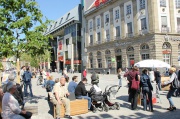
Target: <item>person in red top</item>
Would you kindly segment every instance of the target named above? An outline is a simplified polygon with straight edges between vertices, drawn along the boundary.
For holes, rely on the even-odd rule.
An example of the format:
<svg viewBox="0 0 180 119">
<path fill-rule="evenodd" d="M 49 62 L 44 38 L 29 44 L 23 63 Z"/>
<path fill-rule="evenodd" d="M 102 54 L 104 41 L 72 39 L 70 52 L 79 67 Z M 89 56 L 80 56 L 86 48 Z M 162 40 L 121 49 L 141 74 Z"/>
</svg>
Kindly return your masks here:
<svg viewBox="0 0 180 119">
<path fill-rule="evenodd" d="M 85 70 L 84 68 L 83 74 L 83 78 L 86 78 L 87 74 L 86 68 Z"/>
</svg>

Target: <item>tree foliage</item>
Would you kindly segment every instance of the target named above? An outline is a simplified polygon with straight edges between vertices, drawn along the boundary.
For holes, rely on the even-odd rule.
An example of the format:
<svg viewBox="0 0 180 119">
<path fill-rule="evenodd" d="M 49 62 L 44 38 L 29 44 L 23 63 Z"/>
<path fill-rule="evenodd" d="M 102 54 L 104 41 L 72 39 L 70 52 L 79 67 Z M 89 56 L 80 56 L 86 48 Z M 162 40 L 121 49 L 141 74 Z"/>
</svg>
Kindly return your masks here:
<svg viewBox="0 0 180 119">
<path fill-rule="evenodd" d="M 50 51 L 46 50 L 45 52 L 47 53 L 39 55 L 33 56 L 32 56 L 27 53 L 25 53 L 21 56 L 21 60 L 24 61 L 29 62 L 32 67 L 38 68 L 40 64 L 41 63 L 45 61 L 45 62 L 49 62 L 47 61 L 50 60 L 51 54 L 50 56 Z"/>
<path fill-rule="evenodd" d="M 32 56 L 36 56 L 40 54 L 44 54 L 46 50 L 47 48 L 48 50 L 48 39 L 52 37 L 50 36 L 46 36 L 43 34 L 47 27 L 50 21 L 46 19 L 44 23 L 43 20 L 43 15 L 39 9 L 38 5 L 35 1 L 31 0 L 0 0 L 0 47 L 1 45 L 0 50 L 1 55 L 6 57 L 11 56 L 15 56 L 19 59 L 23 53 L 27 53 L 31 55 Z M 36 27 L 35 27 L 38 23 L 40 25 Z"/>
</svg>

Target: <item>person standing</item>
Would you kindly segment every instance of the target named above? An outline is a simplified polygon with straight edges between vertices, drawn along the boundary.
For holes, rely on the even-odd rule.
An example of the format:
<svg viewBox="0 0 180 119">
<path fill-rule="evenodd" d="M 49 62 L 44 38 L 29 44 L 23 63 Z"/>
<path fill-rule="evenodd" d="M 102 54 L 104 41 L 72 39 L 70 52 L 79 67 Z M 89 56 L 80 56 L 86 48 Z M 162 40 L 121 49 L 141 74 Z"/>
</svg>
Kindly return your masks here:
<svg viewBox="0 0 180 119">
<path fill-rule="evenodd" d="M 74 93 L 77 86 L 78 78 L 78 76 L 73 76 L 72 81 L 69 83 L 68 88 L 69 93 Z"/>
<path fill-rule="evenodd" d="M 156 68 L 154 73 L 155 77 L 156 84 L 157 84 L 160 91 L 161 91 L 161 76 L 160 71 Z"/>
<path fill-rule="evenodd" d="M 85 87 L 86 82 L 87 84 L 87 79 L 85 78 L 83 78 L 82 81 L 80 81 L 75 90 L 75 95 L 77 99 L 87 99 L 88 101 L 88 109 L 92 108 L 91 107 L 91 98 L 87 96 L 88 92 Z"/>
<path fill-rule="evenodd" d="M 26 69 L 25 65 L 24 67 L 23 65 L 20 72 L 20 80 L 21 84 L 19 85 L 23 86 L 23 75 Z"/>
<path fill-rule="evenodd" d="M 142 74 L 140 78 L 140 85 L 142 89 L 143 97 L 144 111 L 147 111 L 147 97 L 148 95 L 149 105 L 149 109 L 152 113 L 153 111 L 152 96 L 153 87 L 152 86 L 150 81 L 150 77 L 148 75 L 148 70 L 146 69 L 145 68 L 142 72 Z"/>
<path fill-rule="evenodd" d="M 135 65 L 132 69 L 132 71 L 126 73 L 125 76 L 128 77 L 129 83 L 129 100 L 131 103 L 131 109 L 133 110 L 137 110 L 137 103 L 138 97 L 139 89 L 133 89 L 131 88 L 132 84 L 132 80 L 139 81 L 140 81 L 139 70 Z"/>
<path fill-rule="evenodd" d="M 44 89 L 46 87 L 47 77 L 47 73 L 44 69 L 42 72 L 42 73 L 44 81 L 43 86 Z"/>
<path fill-rule="evenodd" d="M 31 97 L 33 97 L 32 89 L 32 85 L 31 81 L 32 77 L 32 73 L 29 71 L 29 67 L 27 67 L 26 70 L 23 75 L 24 83 L 24 93 L 26 98 L 28 96 L 27 89 L 29 87 Z"/>
<path fill-rule="evenodd" d="M 119 86 L 122 86 L 122 76 L 123 76 L 121 68 L 119 68 L 117 74 L 119 81 Z"/>
<path fill-rule="evenodd" d="M 87 73 L 86 69 L 84 69 L 83 74 L 83 78 L 86 78 L 87 77 Z"/>
<path fill-rule="evenodd" d="M 173 81 L 176 79 L 180 81 L 177 76 L 176 73 L 176 68 L 172 67 L 169 69 L 170 73 L 170 79 L 162 84 L 164 86 L 168 85 L 169 83 L 170 85 L 170 89 L 167 95 L 167 98 L 169 102 L 170 106 L 170 107 L 166 109 L 172 111 L 176 110 L 176 108 L 173 102 L 172 98 L 171 98 L 175 91 L 176 91 L 177 87 L 176 88 L 173 84 Z"/>
<path fill-rule="evenodd" d="M 151 69 L 149 69 L 149 73 L 148 74 L 151 82 L 155 80 L 155 78 L 154 71 Z"/>
<path fill-rule="evenodd" d="M 65 67 L 63 71 L 63 76 L 65 77 L 69 76 L 67 74 L 67 69 Z"/>
</svg>

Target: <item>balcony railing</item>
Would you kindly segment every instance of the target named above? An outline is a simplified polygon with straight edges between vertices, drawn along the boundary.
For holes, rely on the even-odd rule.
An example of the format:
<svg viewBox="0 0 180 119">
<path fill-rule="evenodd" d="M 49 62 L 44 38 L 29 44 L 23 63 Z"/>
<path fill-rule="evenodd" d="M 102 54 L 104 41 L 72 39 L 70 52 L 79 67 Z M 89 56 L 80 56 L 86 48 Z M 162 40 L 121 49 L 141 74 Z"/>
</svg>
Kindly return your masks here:
<svg viewBox="0 0 180 119">
<path fill-rule="evenodd" d="M 96 41 L 96 42 L 98 45 L 101 44 L 101 41 Z"/>
<path fill-rule="evenodd" d="M 169 27 L 162 27 L 161 30 L 162 33 L 169 33 Z"/>
<path fill-rule="evenodd" d="M 89 42 L 89 46 L 93 46 L 94 45 L 92 41 L 90 44 Z"/>
<path fill-rule="evenodd" d="M 177 28 L 177 33 L 180 33 L 180 28 Z"/>
<path fill-rule="evenodd" d="M 116 36 L 115 35 L 114 40 L 120 40 L 120 36 Z"/>
<path fill-rule="evenodd" d="M 133 37 L 133 33 L 128 33 L 127 32 L 126 37 L 130 38 Z"/>
<path fill-rule="evenodd" d="M 148 30 L 146 29 L 141 29 L 143 30 L 139 30 L 140 35 L 143 35 L 148 33 Z"/>
</svg>

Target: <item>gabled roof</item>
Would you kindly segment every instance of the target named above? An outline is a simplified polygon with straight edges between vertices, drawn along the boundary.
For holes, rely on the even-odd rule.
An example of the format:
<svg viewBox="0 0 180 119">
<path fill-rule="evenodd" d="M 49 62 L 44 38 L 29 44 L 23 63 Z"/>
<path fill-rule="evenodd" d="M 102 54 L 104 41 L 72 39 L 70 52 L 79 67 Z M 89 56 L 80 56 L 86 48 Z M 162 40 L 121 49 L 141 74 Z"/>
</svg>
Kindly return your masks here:
<svg viewBox="0 0 180 119">
<path fill-rule="evenodd" d="M 70 22 L 73 21 L 80 21 L 80 17 L 79 8 L 82 6 L 80 4 L 73 9 L 68 12 L 57 20 L 52 23 L 51 22 L 51 26 L 50 24 L 45 32 L 45 35 L 51 34 L 51 33 L 60 28 L 64 26 Z"/>
</svg>

